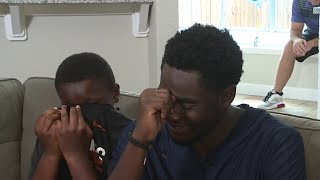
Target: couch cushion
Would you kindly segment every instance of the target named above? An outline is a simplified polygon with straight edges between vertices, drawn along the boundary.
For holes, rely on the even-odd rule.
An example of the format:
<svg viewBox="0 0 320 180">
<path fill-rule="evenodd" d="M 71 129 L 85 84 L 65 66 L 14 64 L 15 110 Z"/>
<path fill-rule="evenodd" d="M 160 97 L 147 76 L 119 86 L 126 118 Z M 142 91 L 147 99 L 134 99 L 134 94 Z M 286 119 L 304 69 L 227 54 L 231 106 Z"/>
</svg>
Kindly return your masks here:
<svg viewBox="0 0 320 180">
<path fill-rule="evenodd" d="M 294 127 L 299 131 L 302 137 L 304 142 L 307 171 L 308 180 L 319 180 L 320 178 L 320 170 L 319 172 L 320 164 L 320 120 L 313 119 L 309 118 L 286 114 L 282 113 L 272 112 L 271 114 L 276 117 L 281 121 Z"/>
<path fill-rule="evenodd" d="M 115 107 L 123 114 L 130 118 L 135 120 L 137 117 L 138 110 L 139 96 L 135 94 L 127 92 L 121 92 L 120 98 L 118 103 L 115 104 Z"/>
<path fill-rule="evenodd" d="M 14 79 L 0 79 L 0 134 L 0 179 L 7 180 L 20 180 L 20 149 L 21 131 L 22 115 L 23 93 L 23 89 L 22 85 L 18 80 Z"/>
<path fill-rule="evenodd" d="M 23 85 L 25 90 L 23 108 L 24 108 L 23 115 L 23 135 L 21 145 L 21 179 L 26 180 L 28 176 L 28 172 L 30 167 L 31 161 L 31 157 L 35 143 L 36 138 L 33 127 L 36 120 L 43 112 L 49 108 L 60 105 L 60 101 L 56 92 L 54 85 L 54 79 L 52 78 L 33 77 L 25 81 Z"/>
<path fill-rule="evenodd" d="M 38 116 L 45 110 L 48 108 L 59 105 L 59 99 L 54 88 L 54 80 L 49 78 L 29 78 L 24 84 L 25 89 L 23 121 L 23 125 L 24 131 L 23 130 L 22 152 L 24 152 L 22 155 L 22 179 L 26 179 L 28 170 L 30 165 L 30 157 L 34 146 L 35 138 L 36 138 L 33 131 L 33 125 Z M 319 154 L 320 150 L 320 121 L 313 119 L 280 113 L 272 112 L 271 114 L 276 117 L 281 121 L 290 125 L 298 129 L 302 136 L 304 141 L 308 180 L 320 180 L 320 171 L 318 170 L 320 166 L 320 158 Z M 121 92 L 120 101 L 115 106 L 125 115 L 133 119 L 137 119 L 139 95 L 137 95 L 125 92 Z"/>
</svg>

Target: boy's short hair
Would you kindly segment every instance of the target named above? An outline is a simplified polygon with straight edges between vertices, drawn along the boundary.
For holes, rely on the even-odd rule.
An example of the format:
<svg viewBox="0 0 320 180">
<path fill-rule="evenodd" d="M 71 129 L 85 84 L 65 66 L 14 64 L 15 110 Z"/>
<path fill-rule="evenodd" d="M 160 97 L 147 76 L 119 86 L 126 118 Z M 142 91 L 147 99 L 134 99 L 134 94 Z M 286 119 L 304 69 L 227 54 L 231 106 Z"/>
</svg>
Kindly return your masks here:
<svg viewBox="0 0 320 180">
<path fill-rule="evenodd" d="M 85 80 L 92 78 L 102 79 L 106 83 L 106 87 L 111 88 L 115 85 L 115 78 L 112 70 L 110 66 L 107 61 L 100 56 L 94 53 L 84 52 L 86 53 L 81 53 L 72 55 L 66 58 L 59 66 L 56 73 L 55 81 L 55 85 L 56 89 L 60 84 L 65 83 L 79 82 Z"/>
</svg>

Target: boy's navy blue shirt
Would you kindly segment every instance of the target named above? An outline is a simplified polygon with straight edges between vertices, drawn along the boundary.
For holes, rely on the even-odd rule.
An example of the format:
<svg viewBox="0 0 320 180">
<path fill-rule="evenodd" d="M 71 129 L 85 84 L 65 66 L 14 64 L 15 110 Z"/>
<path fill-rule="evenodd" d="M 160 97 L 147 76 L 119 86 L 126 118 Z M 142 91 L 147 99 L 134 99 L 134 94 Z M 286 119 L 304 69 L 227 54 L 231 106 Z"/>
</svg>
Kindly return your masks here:
<svg viewBox="0 0 320 180">
<path fill-rule="evenodd" d="M 298 131 L 293 128 L 280 123 L 276 118 L 264 111 L 246 106 L 240 106 L 246 109 L 245 113 L 239 120 L 237 124 L 225 141 L 217 148 L 213 150 L 204 158 L 200 157 L 190 146 L 184 146 L 176 144 L 171 137 L 167 125 L 165 125 L 158 135 L 154 143 L 153 148 L 148 152 L 143 179 L 150 180 L 253 180 L 306 180 L 306 173 L 303 141 Z M 130 124 L 120 140 L 113 154 L 113 158 L 110 165 L 113 170 L 128 142 L 128 134 L 134 130 L 134 123 Z"/>
</svg>

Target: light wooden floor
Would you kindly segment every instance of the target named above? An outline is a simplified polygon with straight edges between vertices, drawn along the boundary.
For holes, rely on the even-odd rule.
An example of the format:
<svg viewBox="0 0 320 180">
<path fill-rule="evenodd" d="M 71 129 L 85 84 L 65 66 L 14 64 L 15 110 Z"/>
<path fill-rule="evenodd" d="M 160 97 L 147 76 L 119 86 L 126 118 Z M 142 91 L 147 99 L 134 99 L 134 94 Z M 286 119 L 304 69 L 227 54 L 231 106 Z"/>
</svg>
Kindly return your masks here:
<svg viewBox="0 0 320 180">
<path fill-rule="evenodd" d="M 315 101 L 307 101 L 299 100 L 285 99 L 286 105 L 287 106 L 283 108 L 273 109 L 272 111 L 287 113 L 295 115 L 308 117 L 312 118 L 316 118 L 317 116 L 317 102 Z M 248 104 L 253 107 L 256 107 L 258 104 L 264 97 L 257 96 L 253 96 L 237 94 L 235 99 L 232 104 L 236 105 L 244 103 L 244 104 Z"/>
</svg>

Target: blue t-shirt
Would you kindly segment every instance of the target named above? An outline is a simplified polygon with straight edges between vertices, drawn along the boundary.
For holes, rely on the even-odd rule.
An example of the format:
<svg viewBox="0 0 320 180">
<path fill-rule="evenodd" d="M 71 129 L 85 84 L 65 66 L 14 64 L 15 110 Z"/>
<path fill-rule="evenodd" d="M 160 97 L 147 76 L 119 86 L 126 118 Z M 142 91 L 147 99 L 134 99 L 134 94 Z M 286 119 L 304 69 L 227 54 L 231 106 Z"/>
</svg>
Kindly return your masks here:
<svg viewBox="0 0 320 180">
<path fill-rule="evenodd" d="M 252 108 L 245 106 L 246 112 L 239 120 L 237 124 L 225 141 L 219 147 L 212 151 L 204 158 L 200 157 L 191 147 L 179 145 L 174 143 L 169 134 L 167 126 L 162 129 L 155 140 L 153 148 L 148 153 L 143 179 L 150 180 L 306 180 L 306 173 L 303 142 L 301 136 L 294 128 L 284 125 L 265 111 Z M 128 133 L 132 132 L 135 123 L 131 123 L 128 127 L 115 150 L 113 156 L 110 167 L 113 169 L 118 161 L 127 144 Z"/>
<path fill-rule="evenodd" d="M 307 29 L 311 31 L 311 33 L 316 34 L 320 33 L 319 32 L 319 15 L 317 14 L 313 14 L 313 8 L 314 6 L 307 0 L 293 0 L 292 7 L 292 14 L 291 21 L 294 22 L 301 23 L 305 23 L 307 27 Z"/>
</svg>

